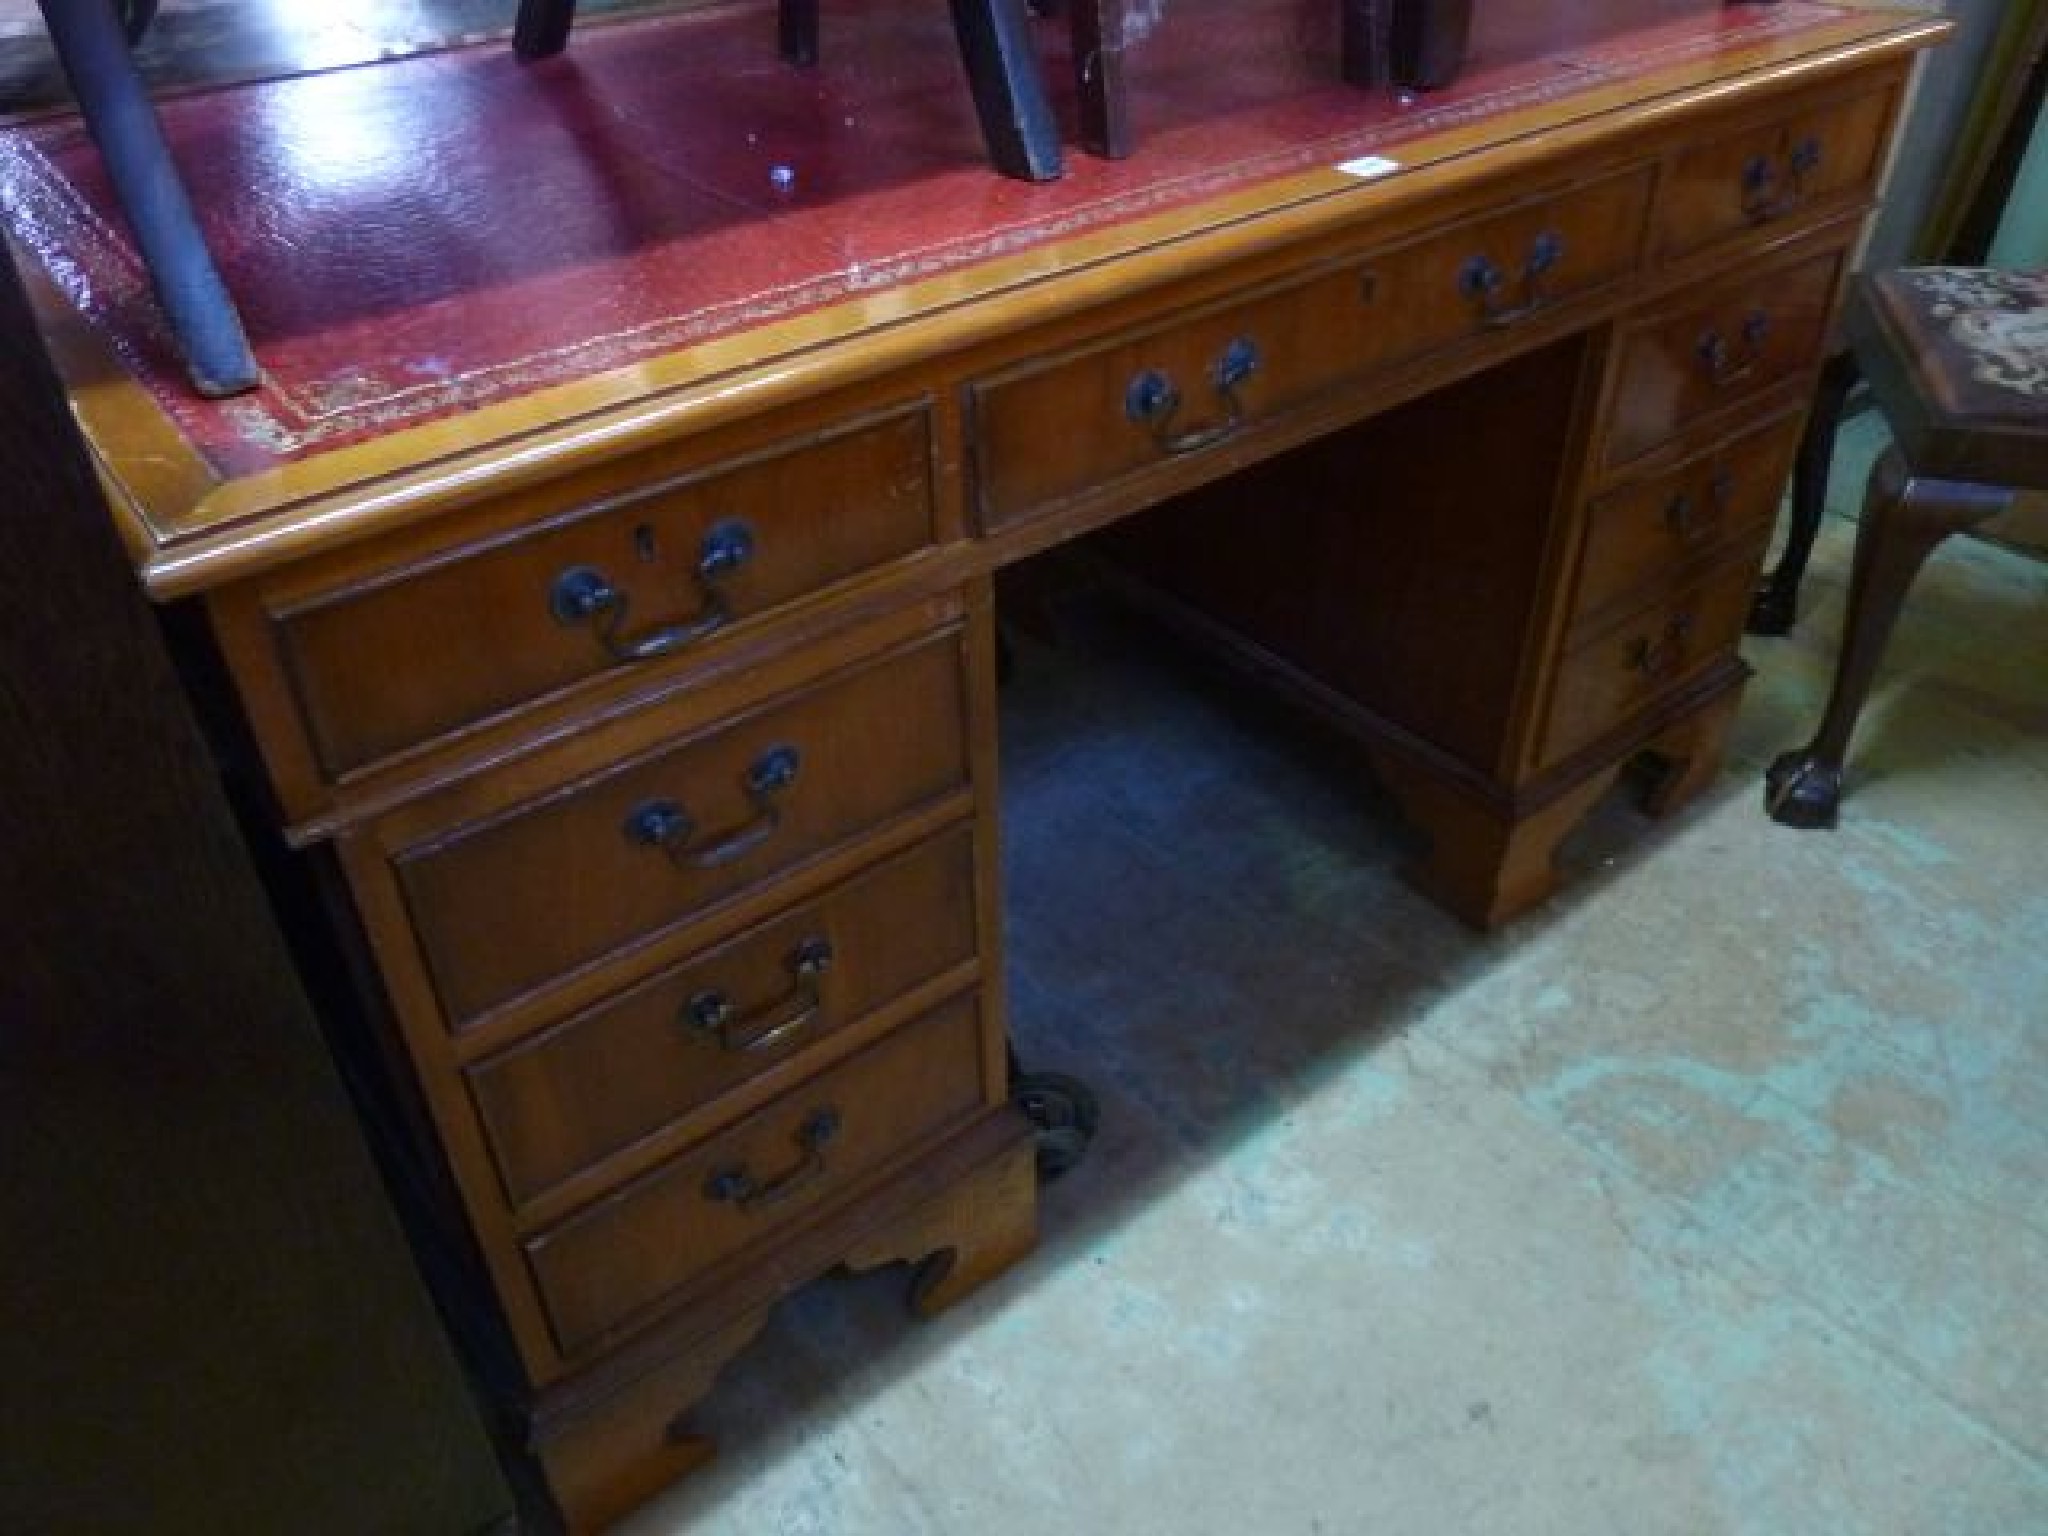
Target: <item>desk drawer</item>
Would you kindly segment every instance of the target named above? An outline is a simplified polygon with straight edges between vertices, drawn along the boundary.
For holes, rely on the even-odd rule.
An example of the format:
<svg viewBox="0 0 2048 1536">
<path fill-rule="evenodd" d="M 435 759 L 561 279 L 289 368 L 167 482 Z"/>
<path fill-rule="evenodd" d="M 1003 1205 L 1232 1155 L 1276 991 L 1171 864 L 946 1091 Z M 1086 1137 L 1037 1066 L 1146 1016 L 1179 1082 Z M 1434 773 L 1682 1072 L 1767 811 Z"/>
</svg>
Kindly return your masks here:
<svg viewBox="0 0 2048 1536">
<path fill-rule="evenodd" d="M 1738 559 L 1720 567 L 1690 587 L 1647 608 L 1569 651 L 1560 666 L 1541 758 L 1552 764 L 1589 744 L 1729 652 L 1739 641 L 1750 603 L 1755 574 L 1754 559 Z"/>
<path fill-rule="evenodd" d="M 1388 366 L 1529 322 L 1626 276 L 1636 263 L 1648 201 L 1649 171 L 1640 169 L 1524 203 L 1502 213 L 1289 280 L 1245 302 L 1189 316 L 1106 347 L 1030 363 L 969 386 L 977 508 L 984 529 L 999 529 L 1074 496 L 1224 443 Z"/>
<path fill-rule="evenodd" d="M 1606 465 L 1622 465 L 1659 446 L 1689 424 L 1734 407 L 1813 365 L 1830 318 L 1841 254 L 1830 252 L 1790 267 L 1761 272 L 1716 288 L 1701 300 L 1633 326 L 1622 341 L 1605 450 Z"/>
<path fill-rule="evenodd" d="M 1888 86 L 1761 121 L 1687 148 L 1677 156 L 1659 209 L 1658 250 L 1665 257 L 1682 256 L 1749 229 L 1840 211 L 1873 196 L 1883 161 L 1895 92 Z"/>
<path fill-rule="evenodd" d="M 1675 470 L 1626 485 L 1591 503 L 1572 610 L 1574 631 L 1599 622 L 1603 614 L 1644 585 L 1733 544 L 1752 540 L 1773 521 L 1784 490 L 1804 417 L 1795 409 L 1761 428 L 1692 459 Z"/>
<path fill-rule="evenodd" d="M 330 783 L 411 747 L 495 718 L 598 677 L 698 651 L 753 628 L 778 610 L 930 544 L 934 537 L 928 419 L 917 409 L 624 491 L 572 483 L 532 496 L 533 519 L 459 547 L 266 602 L 268 619 L 319 774 Z"/>
<path fill-rule="evenodd" d="M 983 1105 L 984 1033 L 971 995 L 926 1015 L 526 1246 L 527 1257 L 559 1348 L 571 1356 L 721 1260 L 775 1237 L 799 1219 L 857 1186 L 864 1177 L 969 1120 Z"/>
<path fill-rule="evenodd" d="M 645 1139 L 728 1090 L 976 957 L 972 828 L 963 824 L 847 882 L 818 899 L 749 931 L 469 1070 L 471 1091 L 510 1200 L 522 1206 L 608 1156 Z"/>
<path fill-rule="evenodd" d="M 394 866 L 436 992 L 451 1026 L 457 1029 L 542 984 L 681 922 L 710 905 L 965 787 L 968 781 L 962 643 L 959 631 L 948 631 L 559 790 L 404 848 Z"/>
</svg>

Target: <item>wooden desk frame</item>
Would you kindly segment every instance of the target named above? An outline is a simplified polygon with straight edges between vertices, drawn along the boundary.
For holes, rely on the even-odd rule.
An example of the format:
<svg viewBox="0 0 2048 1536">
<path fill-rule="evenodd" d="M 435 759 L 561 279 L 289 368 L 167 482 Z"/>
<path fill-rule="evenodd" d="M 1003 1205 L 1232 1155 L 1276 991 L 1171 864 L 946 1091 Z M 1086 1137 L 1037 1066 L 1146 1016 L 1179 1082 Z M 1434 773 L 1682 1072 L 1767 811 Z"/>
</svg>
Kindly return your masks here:
<svg viewBox="0 0 2048 1536">
<path fill-rule="evenodd" d="M 1034 1206 L 1028 1133 L 1004 1100 L 992 574 L 1098 530 L 1177 620 L 1344 724 L 1428 842 L 1416 880 L 1474 924 L 1502 923 L 1549 893 L 1556 844 L 1633 763 L 1651 763 L 1649 807 L 1672 811 L 1710 782 L 1746 672 L 1734 648 L 1848 257 L 1872 202 L 1914 55 L 1944 30 L 1925 16 L 1851 12 L 1816 29 L 1418 142 L 1384 183 L 1316 170 L 925 282 L 876 308 L 854 303 L 232 481 L 214 475 L 53 299 L 43 319 L 147 583 L 159 596 L 202 601 L 292 841 L 332 852 L 390 1012 L 390 1045 L 456 1191 L 447 1220 L 477 1247 L 518 1368 L 511 1405 L 569 1523 L 598 1527 L 709 1453 L 680 1418 L 788 1289 L 835 1265 L 919 1260 L 918 1307 L 945 1306 L 1030 1248 Z M 508 1194 L 504 1138 L 584 1135 L 567 1111 L 499 1107 L 506 1068 L 699 986 L 692 969 L 767 934 L 755 977 L 774 980 L 780 921 L 950 837 L 971 850 L 971 933 L 888 1001 L 563 1165 L 573 1172 Z M 546 606 L 557 565 L 633 533 L 640 505 L 674 509 L 689 543 L 723 497 L 771 514 L 796 485 L 874 525 L 875 539 L 827 570 L 807 542 L 757 579 L 795 585 L 706 644 L 619 665 Z M 643 776 L 705 762 L 720 837 L 777 826 L 779 789 L 725 790 L 755 721 L 794 736 L 862 689 L 901 688 L 897 734 L 937 749 L 841 764 L 832 809 L 806 811 L 752 883 L 693 872 L 693 898 L 668 912 L 618 816 Z M 813 1100 L 868 1073 L 912 1029 L 937 1043 L 884 1094 L 928 1118 L 898 1146 L 859 1142 L 849 1181 L 754 1229 L 731 1228 L 720 1200 L 809 1176 L 821 1145 Z M 546 651 L 510 699 L 418 627 L 452 589 L 510 663 Z M 685 1253 L 642 1213 L 680 1199 L 704 1235 Z M 528 885 L 581 893 L 568 936 Z M 625 1117 L 618 1088 L 589 1115 Z"/>
</svg>

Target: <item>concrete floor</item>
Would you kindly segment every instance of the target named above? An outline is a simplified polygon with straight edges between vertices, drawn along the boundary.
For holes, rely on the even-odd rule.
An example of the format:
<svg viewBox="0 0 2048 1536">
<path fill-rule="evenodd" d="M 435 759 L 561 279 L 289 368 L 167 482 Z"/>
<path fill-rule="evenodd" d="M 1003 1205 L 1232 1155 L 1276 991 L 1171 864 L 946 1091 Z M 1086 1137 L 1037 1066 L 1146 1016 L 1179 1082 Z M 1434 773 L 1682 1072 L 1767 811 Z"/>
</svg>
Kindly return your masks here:
<svg viewBox="0 0 2048 1536">
<path fill-rule="evenodd" d="M 1425 1533 L 1429 1536 L 2031 1536 L 2048 1528 L 2048 945 L 2048 889 L 2038 871 L 2048 807 L 2048 569 L 1978 544 L 1951 547 L 1923 578 L 1862 731 L 1844 827 L 1831 835 L 1778 830 L 1760 814 L 1761 765 L 1815 719 L 1831 661 L 1852 528 L 1831 518 L 1795 638 L 1747 644 L 1756 668 L 1726 777 L 1693 812 L 1657 827 L 1613 806 L 1571 848 L 1581 878 L 1554 905 L 1489 939 L 1472 936 L 1409 893 L 1393 874 L 1404 836 L 1385 805 L 1357 788 L 1348 756 L 1114 614 L 1071 612 L 1065 650 L 1029 649 L 1006 704 L 1004 757 L 1015 1028 L 1028 1061 L 1086 1073 L 1103 1095 L 1106 1121 L 1090 1160 L 1047 1192 L 1040 1254 L 934 1324 L 906 1321 L 898 1274 L 826 1282 L 790 1304 L 701 1415 L 726 1443 L 723 1461 L 646 1509 L 625 1531 L 771 1533 Z"/>
</svg>

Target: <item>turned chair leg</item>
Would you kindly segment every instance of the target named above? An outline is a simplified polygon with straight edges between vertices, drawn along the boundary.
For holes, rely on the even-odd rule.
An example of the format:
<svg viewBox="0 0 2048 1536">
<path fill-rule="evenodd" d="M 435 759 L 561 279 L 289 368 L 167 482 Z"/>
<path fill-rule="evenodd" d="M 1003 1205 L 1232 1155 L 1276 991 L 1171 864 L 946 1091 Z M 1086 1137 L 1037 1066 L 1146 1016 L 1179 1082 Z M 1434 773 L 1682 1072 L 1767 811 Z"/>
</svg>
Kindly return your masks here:
<svg viewBox="0 0 2048 1536">
<path fill-rule="evenodd" d="M 216 268 L 129 52 L 123 24 L 140 13 L 118 11 L 112 0 L 38 0 L 53 46 L 90 132 L 100 150 L 116 194 L 195 388 L 208 398 L 232 395 L 255 387 L 260 376 L 237 311 Z"/>
<path fill-rule="evenodd" d="M 816 65 L 819 58 L 820 21 L 818 0 L 777 0 L 778 54 L 786 62 L 794 66 L 808 68 Z"/>
<path fill-rule="evenodd" d="M 1370 89 L 1386 83 L 1385 34 L 1380 0 L 1342 0 L 1340 12 L 1340 76 L 1349 85 Z"/>
<path fill-rule="evenodd" d="M 1052 180 L 1063 172 L 1057 129 L 1035 57 L 1023 0 L 949 0 L 952 18 L 985 144 L 995 168 L 1003 174 L 1034 181 Z M 536 59 L 559 53 L 566 45 L 575 16 L 575 0 L 521 0 L 514 36 L 514 49 L 521 58 Z M 800 66 L 814 65 L 819 55 L 818 0 L 778 0 L 778 48 L 783 59 Z"/>
<path fill-rule="evenodd" d="M 1128 157 L 1135 145 L 1129 117 L 1125 68 L 1126 14 L 1124 0 L 1070 0 L 1069 26 L 1080 113 L 1080 134 L 1084 147 L 1096 155 L 1113 159 Z"/>
<path fill-rule="evenodd" d="M 1056 126 L 1038 66 L 1024 0 L 949 0 L 955 31 L 983 135 L 993 165 L 1003 174 L 1031 181 L 1055 180 L 1063 171 Z"/>
<path fill-rule="evenodd" d="M 1887 450 L 1872 472 L 1859 529 L 1841 647 L 1829 700 L 1816 735 L 1804 748 L 1778 756 L 1766 775 L 1766 810 L 1780 824 L 1801 828 L 1832 827 L 1837 821 L 1845 753 L 1903 600 L 1926 558 L 1946 537 L 1997 516 L 2011 505 L 2013 492 L 2007 488 L 1913 476 L 1896 446 Z"/>
<path fill-rule="evenodd" d="M 1797 453 L 1791 487 L 1791 516 L 1786 542 L 1776 567 L 1756 591 L 1747 625 L 1750 634 L 1777 636 L 1788 634 L 1795 621 L 1799 591 L 1824 512 L 1828 478 L 1845 404 L 1860 375 L 1853 352 L 1845 350 L 1830 357 L 1821 375 L 1809 420 Z"/>
<path fill-rule="evenodd" d="M 559 54 L 566 46 L 575 20 L 576 0 L 521 0 L 516 20 L 513 40 L 515 53 L 521 58 L 534 60 Z"/>
</svg>

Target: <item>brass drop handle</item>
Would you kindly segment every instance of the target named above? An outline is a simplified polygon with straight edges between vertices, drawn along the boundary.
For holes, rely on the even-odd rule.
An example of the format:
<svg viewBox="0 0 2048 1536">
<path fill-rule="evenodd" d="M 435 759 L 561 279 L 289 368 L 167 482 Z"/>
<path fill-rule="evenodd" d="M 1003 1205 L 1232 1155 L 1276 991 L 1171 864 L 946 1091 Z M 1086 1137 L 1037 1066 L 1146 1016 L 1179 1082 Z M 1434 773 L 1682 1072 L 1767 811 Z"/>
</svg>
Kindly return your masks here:
<svg viewBox="0 0 2048 1536">
<path fill-rule="evenodd" d="M 1521 301 L 1513 303 L 1503 302 L 1508 286 L 1507 274 L 1485 253 L 1474 254 L 1460 268 L 1458 282 L 1460 295 L 1477 305 L 1482 323 L 1491 328 L 1506 328 L 1526 319 L 1544 307 L 1549 298 L 1543 291 L 1543 280 L 1562 260 L 1565 247 L 1562 235 L 1554 229 L 1545 229 L 1535 237 L 1521 267 Z"/>
<path fill-rule="evenodd" d="M 755 813 L 738 826 L 699 844 L 695 822 L 678 800 L 660 797 L 641 803 L 628 816 L 622 832 L 635 845 L 661 849 L 676 866 L 702 871 L 726 865 L 767 840 L 781 824 L 782 808 L 780 797 L 795 783 L 802 761 L 795 747 L 780 744 L 763 753 L 749 767 L 742 782 Z"/>
<path fill-rule="evenodd" d="M 1797 210 L 1807 198 L 1806 179 L 1821 166 L 1825 154 L 1819 137 L 1808 135 L 1795 142 L 1785 154 L 1782 174 L 1773 156 L 1762 154 L 1753 155 L 1744 165 L 1741 184 L 1742 208 L 1745 216 L 1753 223 L 1766 223 Z"/>
<path fill-rule="evenodd" d="M 732 620 L 731 602 L 720 581 L 750 562 L 756 545 L 751 525 L 739 518 L 722 520 L 704 533 L 694 573 L 700 596 L 699 612 L 689 618 L 658 625 L 634 636 L 624 634 L 630 598 L 596 567 L 578 564 L 561 571 L 549 589 L 549 610 L 557 622 L 565 626 L 592 625 L 599 643 L 614 660 L 631 663 L 669 655 L 712 634 Z"/>
<path fill-rule="evenodd" d="M 1243 408 L 1237 389 L 1258 370 L 1262 360 L 1256 343 L 1244 336 L 1231 341 L 1208 370 L 1209 381 L 1224 409 L 1220 421 L 1176 432 L 1172 424 L 1183 402 L 1179 387 L 1165 370 L 1144 368 L 1130 380 L 1125 393 L 1125 413 L 1130 422 L 1149 428 L 1158 447 L 1168 455 L 1179 456 L 1213 446 L 1234 434 L 1243 423 Z"/>
<path fill-rule="evenodd" d="M 771 1049 L 802 1032 L 815 1021 L 823 1005 L 823 979 L 834 962 L 834 948 L 824 936 L 813 936 L 802 941 L 787 957 L 793 984 L 779 999 L 744 1014 L 724 990 L 712 988 L 695 993 L 684 1006 L 681 1016 L 695 1032 L 714 1037 L 722 1049 L 729 1052 L 760 1053 Z"/>
<path fill-rule="evenodd" d="M 1697 518 L 1693 496 L 1690 491 L 1680 490 L 1671 497 L 1664 509 L 1665 521 L 1673 533 L 1686 540 L 1696 539 L 1706 532 L 1712 524 L 1704 524 Z M 1732 493 L 1732 477 L 1725 467 L 1716 469 L 1709 482 L 1708 495 L 1717 519 L 1726 512 Z"/>
<path fill-rule="evenodd" d="M 794 1138 L 801 1154 L 799 1162 L 790 1170 L 764 1182 L 750 1173 L 745 1164 L 730 1165 L 711 1172 L 703 1188 L 704 1197 L 715 1203 L 731 1203 L 744 1212 L 779 1205 L 824 1175 L 826 1171 L 824 1148 L 838 1133 L 841 1122 L 838 1110 L 828 1105 L 812 1111 L 798 1128 Z"/>
<path fill-rule="evenodd" d="M 1630 647 L 1627 660 L 1629 667 L 1647 678 L 1658 679 L 1668 676 L 1682 663 L 1694 623 L 1691 615 L 1677 615 L 1669 622 L 1661 638 L 1654 640 L 1647 636 L 1636 636 Z"/>
<path fill-rule="evenodd" d="M 1757 307 L 1745 317 L 1737 346 L 1732 346 L 1718 326 L 1702 334 L 1696 348 L 1696 358 L 1709 383 L 1718 388 L 1727 387 L 1748 377 L 1763 360 L 1771 328 L 1769 311 Z"/>
</svg>

